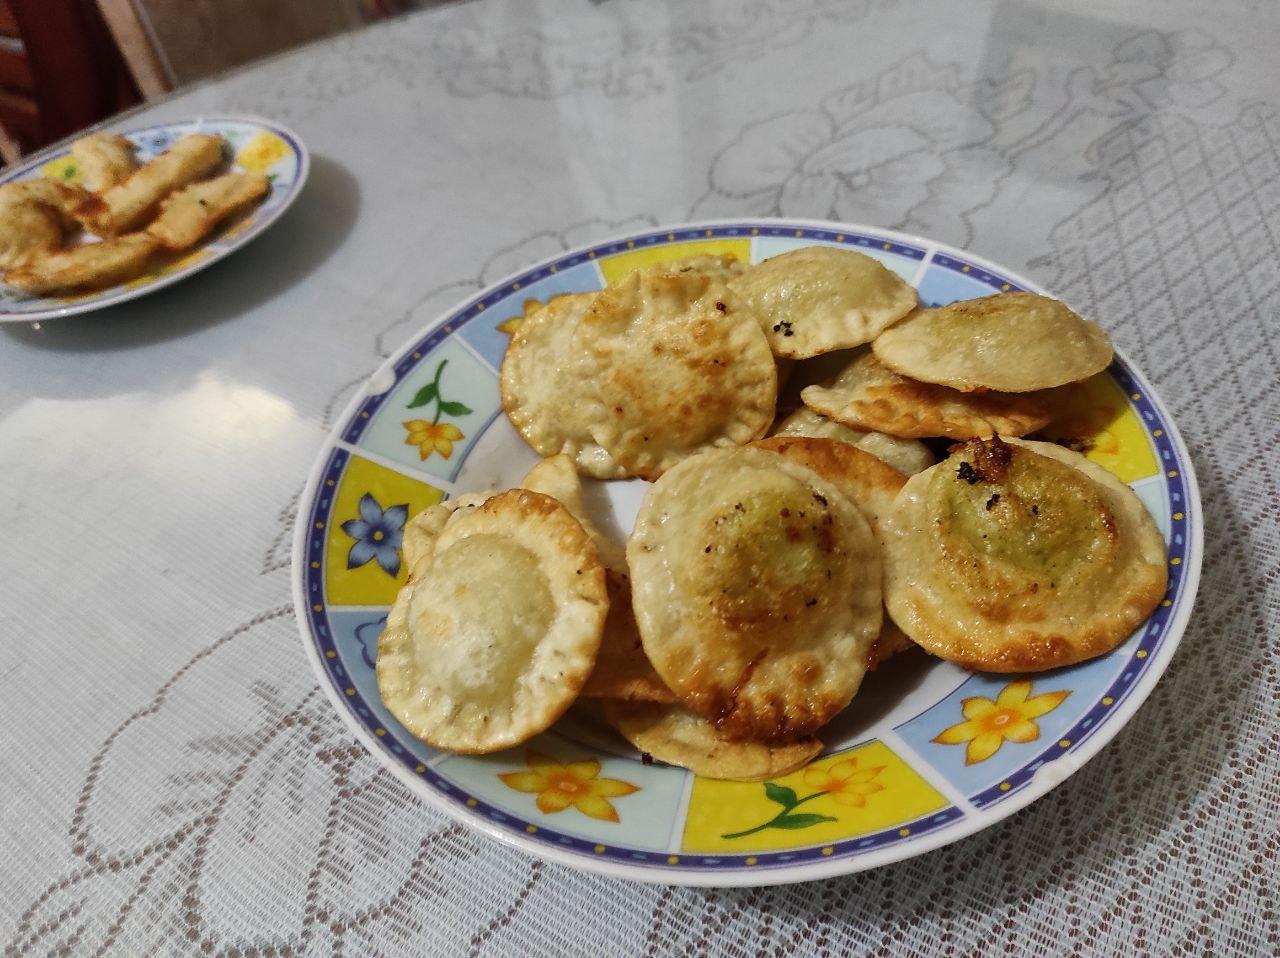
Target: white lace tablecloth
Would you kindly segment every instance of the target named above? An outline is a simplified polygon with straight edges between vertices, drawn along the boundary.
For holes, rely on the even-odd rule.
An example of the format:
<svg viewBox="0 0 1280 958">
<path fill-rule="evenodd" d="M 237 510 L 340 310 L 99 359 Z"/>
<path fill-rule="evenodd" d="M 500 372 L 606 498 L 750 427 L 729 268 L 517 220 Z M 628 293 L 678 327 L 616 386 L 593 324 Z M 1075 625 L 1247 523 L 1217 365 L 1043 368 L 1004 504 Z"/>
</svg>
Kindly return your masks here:
<svg viewBox="0 0 1280 958">
<path fill-rule="evenodd" d="M 103 313 L 0 332 L 0 796 L 0 936 L 9 954 L 431 955 L 1274 954 L 1280 951 L 1280 510 L 1280 268 L 1280 7 L 1247 0 L 926 2 L 799 0 L 485 2 L 415 14 L 228 75 L 122 120 L 127 126 L 215 111 L 262 113 L 294 127 L 315 153 L 312 179 L 294 210 L 247 250 L 169 290 Z M 289 545 L 296 499 L 336 411 L 386 354 L 445 307 L 512 269 L 588 239 L 640 225 L 745 213 L 830 218 L 905 229 L 968 248 L 1025 273 L 1099 319 L 1155 383 L 1191 447 L 1205 502 L 1207 552 L 1197 611 L 1168 673 L 1132 723 L 1103 753 L 1050 795 L 991 830 L 913 860 L 841 880 L 744 891 L 689 890 L 615 882 L 533 860 L 459 826 L 416 800 L 357 745 L 319 690 L 300 646 L 290 598 Z"/>
</svg>

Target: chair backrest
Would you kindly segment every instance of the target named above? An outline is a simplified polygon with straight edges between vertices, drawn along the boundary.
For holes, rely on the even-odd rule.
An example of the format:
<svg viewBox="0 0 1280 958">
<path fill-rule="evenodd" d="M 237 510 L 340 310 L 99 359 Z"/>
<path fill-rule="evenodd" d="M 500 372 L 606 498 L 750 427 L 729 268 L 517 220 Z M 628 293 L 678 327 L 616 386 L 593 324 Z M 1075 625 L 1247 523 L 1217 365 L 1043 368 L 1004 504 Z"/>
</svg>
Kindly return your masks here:
<svg viewBox="0 0 1280 958">
<path fill-rule="evenodd" d="M 0 57 L 0 120 L 10 144 L 26 152 L 75 132 L 140 101 L 139 93 L 93 0 L 0 0 L 0 50 L 9 55 Z"/>
<path fill-rule="evenodd" d="M 409 4 L 378 0 L 170 0 L 96 0 L 140 89 L 149 97 L 267 55 L 360 26 L 367 21 L 389 15 Z"/>
<path fill-rule="evenodd" d="M 151 99 L 170 91 L 174 85 L 173 77 L 161 55 L 148 21 L 144 18 L 131 0 L 97 0 L 99 9 L 134 80 L 145 99 Z"/>
</svg>

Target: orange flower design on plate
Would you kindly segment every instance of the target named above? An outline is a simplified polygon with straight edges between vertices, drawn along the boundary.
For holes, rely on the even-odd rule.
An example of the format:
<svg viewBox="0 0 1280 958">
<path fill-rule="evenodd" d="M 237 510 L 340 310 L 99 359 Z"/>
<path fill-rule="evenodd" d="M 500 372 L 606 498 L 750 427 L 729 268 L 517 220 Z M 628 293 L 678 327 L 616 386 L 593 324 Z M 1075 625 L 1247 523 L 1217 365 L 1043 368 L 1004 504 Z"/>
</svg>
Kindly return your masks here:
<svg viewBox="0 0 1280 958">
<path fill-rule="evenodd" d="M 856 757 L 852 757 L 824 768 L 811 767 L 805 770 L 803 778 L 807 785 L 824 793 L 841 805 L 857 808 L 865 807 L 868 796 L 883 790 L 884 786 L 873 780 L 884 770 L 884 766 L 859 769 Z"/>
<path fill-rule="evenodd" d="M 442 392 L 442 377 L 449 360 L 444 359 L 437 365 L 433 380 L 420 388 L 408 403 L 406 408 L 411 410 L 423 407 L 435 407 L 433 419 L 412 419 L 402 423 L 408 434 L 404 444 L 418 447 L 421 460 L 427 460 L 432 453 L 438 453 L 445 459 L 451 458 L 453 443 L 464 438 L 464 434 L 455 424 L 439 422 L 443 415 L 458 417 L 471 414 L 472 410 L 461 402 L 446 400 Z"/>
<path fill-rule="evenodd" d="M 1032 682 L 1027 679 L 1008 683 L 994 701 L 981 696 L 963 699 L 961 709 L 965 720 L 942 731 L 933 741 L 946 745 L 967 744 L 965 764 L 970 765 L 984 761 L 998 752 L 1004 742 L 1029 743 L 1039 738 L 1040 729 L 1034 720 L 1057 708 L 1070 694 L 1069 690 L 1059 690 L 1031 696 Z"/>
<path fill-rule="evenodd" d="M 454 442 L 463 439 L 464 435 L 458 427 L 450 423 L 433 423 L 425 420 L 417 419 L 401 423 L 408 433 L 405 444 L 419 447 L 420 459 L 425 460 L 433 453 L 438 453 L 445 459 L 450 458 Z"/>
<path fill-rule="evenodd" d="M 497 330 L 509 336 L 513 335 L 519 328 L 522 322 L 533 313 L 540 309 L 545 305 L 542 301 L 530 298 L 524 300 L 522 307 L 522 314 L 508 318 L 496 326 Z"/>
<path fill-rule="evenodd" d="M 536 807 L 545 814 L 558 813 L 572 806 L 584 815 L 599 820 L 617 823 L 621 820 L 609 799 L 629 795 L 640 790 L 638 786 L 621 780 L 599 777 L 601 766 L 598 760 L 590 759 L 562 764 L 531 749 L 527 755 L 528 770 L 500 773 L 498 777 L 510 788 L 519 792 L 537 794 Z"/>
</svg>

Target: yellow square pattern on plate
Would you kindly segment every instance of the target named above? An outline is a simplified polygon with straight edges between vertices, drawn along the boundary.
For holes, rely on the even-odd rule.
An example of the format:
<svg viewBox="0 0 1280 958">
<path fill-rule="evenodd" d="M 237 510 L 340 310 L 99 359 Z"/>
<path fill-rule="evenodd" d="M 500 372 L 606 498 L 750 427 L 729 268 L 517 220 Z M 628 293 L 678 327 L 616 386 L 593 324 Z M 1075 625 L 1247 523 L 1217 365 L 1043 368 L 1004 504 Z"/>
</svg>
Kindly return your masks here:
<svg viewBox="0 0 1280 958">
<path fill-rule="evenodd" d="M 949 802 L 881 741 L 874 742 L 829 756 L 769 783 L 747 783 L 696 778 L 691 791 L 682 847 L 687 852 L 738 852 L 795 848 L 848 839 L 905 823 L 947 806 Z"/>
<path fill-rule="evenodd" d="M 1129 399 L 1110 375 L 1104 372 L 1082 382 L 1063 387 L 1056 398 L 1060 411 L 1055 422 L 1044 431 L 1054 439 L 1066 441 L 1125 482 L 1131 482 L 1157 474 L 1158 466 L 1150 441 Z"/>
<path fill-rule="evenodd" d="M 282 138 L 267 130 L 263 130 L 254 135 L 240 150 L 235 157 L 235 162 L 246 169 L 264 173 L 278 162 L 291 154 L 290 147 Z"/>
<path fill-rule="evenodd" d="M 673 243 L 642 247 L 600 258 L 599 265 L 606 282 L 612 282 L 639 268 L 699 255 L 732 255 L 745 265 L 750 262 L 750 239 L 719 239 Z"/>
<path fill-rule="evenodd" d="M 442 500 L 443 492 L 429 485 L 409 478 L 376 463 L 353 455 L 338 484 L 331 521 L 326 531 L 325 570 L 325 591 L 328 602 L 335 606 L 353 605 L 366 606 L 390 605 L 405 582 L 407 573 L 398 547 L 378 548 L 389 534 L 380 527 L 368 531 L 352 526 L 364 536 L 356 536 L 343 529 L 344 524 L 362 521 L 363 514 L 384 513 L 396 506 L 404 506 L 409 517 Z M 371 558 L 364 558 L 369 549 L 352 552 L 360 538 L 368 539 L 375 553 Z M 371 497 L 372 502 L 362 507 L 364 496 Z M 385 567 L 394 564 L 394 575 Z"/>
</svg>

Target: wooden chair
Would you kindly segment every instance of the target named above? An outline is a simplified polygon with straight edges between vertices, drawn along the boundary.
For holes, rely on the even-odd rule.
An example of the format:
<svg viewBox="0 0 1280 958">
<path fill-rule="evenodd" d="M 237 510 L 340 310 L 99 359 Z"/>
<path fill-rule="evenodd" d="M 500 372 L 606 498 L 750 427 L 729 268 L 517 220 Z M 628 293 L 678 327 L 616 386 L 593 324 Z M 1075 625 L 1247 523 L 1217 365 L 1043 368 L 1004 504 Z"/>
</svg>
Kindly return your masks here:
<svg viewBox="0 0 1280 958">
<path fill-rule="evenodd" d="M 5 163 L 14 162 L 18 152 L 27 152 L 75 132 L 140 101 L 140 95 L 93 0 L 0 0 L 0 119 Z"/>
<path fill-rule="evenodd" d="M 357 27 L 370 21 L 391 16 L 412 5 L 425 5 L 432 0 L 265 0 L 96 0 L 142 94 L 150 98 L 182 85 L 270 54 Z"/>
<path fill-rule="evenodd" d="M 394 15 L 412 7 L 431 6 L 448 0 L 0 0 L 0 154 L 8 164 L 24 153 L 93 124 L 133 104 L 162 95 L 179 86 L 266 55 Z"/>
</svg>

